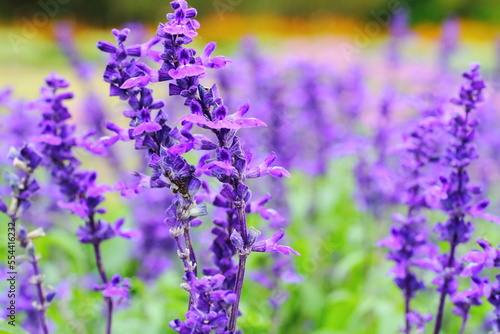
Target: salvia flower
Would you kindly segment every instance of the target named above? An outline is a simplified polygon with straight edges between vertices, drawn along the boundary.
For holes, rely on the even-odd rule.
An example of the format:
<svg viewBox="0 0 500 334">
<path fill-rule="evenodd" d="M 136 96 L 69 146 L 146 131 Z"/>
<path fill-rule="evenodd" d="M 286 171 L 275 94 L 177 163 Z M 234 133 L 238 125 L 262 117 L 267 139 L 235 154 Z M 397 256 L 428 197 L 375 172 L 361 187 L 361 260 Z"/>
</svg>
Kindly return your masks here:
<svg viewBox="0 0 500 334">
<path fill-rule="evenodd" d="M 53 181 L 58 187 L 63 197 L 57 204 L 62 208 L 67 209 L 84 220 L 84 225 L 79 227 L 76 233 L 80 242 L 91 244 L 93 248 L 98 271 L 103 284 L 108 284 L 108 277 L 103 265 L 100 247 L 101 243 L 116 236 L 129 238 L 133 235 L 128 231 L 122 230 L 123 220 L 119 220 L 114 226 L 96 216 L 107 211 L 101 206 L 105 199 L 103 194 L 111 190 L 110 186 L 97 183 L 97 172 L 80 169 L 81 161 L 75 156 L 74 151 L 81 141 L 75 136 L 76 127 L 68 123 L 71 115 L 63 103 L 64 100 L 72 98 L 73 94 L 65 92 L 59 93 L 60 89 L 69 87 L 69 83 L 63 78 L 53 73 L 46 81 L 46 86 L 42 88 L 42 98 L 37 102 L 42 114 L 42 120 L 40 124 L 41 134 L 32 139 L 38 143 L 44 158 L 43 163 L 50 172 Z M 113 301 L 109 296 L 104 295 L 108 313 L 106 328 L 106 333 L 111 333 L 112 323 Z"/>
<path fill-rule="evenodd" d="M 31 206 L 31 199 L 38 191 L 40 187 L 34 176 L 34 172 L 40 165 L 42 161 L 42 156 L 34 149 L 30 145 L 25 145 L 19 149 L 11 148 L 8 156 L 12 161 L 12 165 L 17 169 L 18 173 L 6 172 L 5 179 L 11 188 L 11 202 L 9 208 L 2 202 L 1 211 L 7 214 L 10 219 L 8 226 L 8 231 L 11 236 L 15 234 L 21 248 L 25 250 L 28 261 L 32 267 L 32 274 L 29 278 L 29 282 L 36 288 L 36 299 L 31 301 L 31 311 L 35 310 L 38 314 L 39 321 L 38 325 L 32 324 L 36 327 L 40 327 L 42 333 L 49 334 L 49 329 L 46 317 L 46 310 L 54 297 L 54 293 L 43 286 L 44 277 L 41 273 L 39 267 L 40 256 L 36 252 L 33 240 L 45 235 L 42 228 L 35 229 L 29 233 L 23 225 L 16 226 L 18 221 L 23 213 Z M 13 273 L 16 269 L 16 262 L 9 261 L 9 271 Z M 9 239 L 9 249 L 14 249 L 14 240 Z"/>
<path fill-rule="evenodd" d="M 199 57 L 195 50 L 186 48 L 197 34 L 199 23 L 194 19 L 196 11 L 188 7 L 185 0 L 171 1 L 173 12 L 167 15 L 167 23 L 159 25 L 156 38 L 163 44 L 163 52 L 158 55 L 162 66 L 157 70 L 137 61 L 124 44 L 128 30 L 117 36 L 118 48 L 104 41 L 97 44 L 101 50 L 111 54 L 111 59 L 104 74 L 104 80 L 111 84 L 111 95 L 117 95 L 128 101 L 131 110 L 124 111 L 124 116 L 131 118 L 129 135 L 135 142 L 135 148 L 147 151 L 151 173 L 151 188 L 169 188 L 174 194 L 170 207 L 166 211 L 165 223 L 171 227 L 170 233 L 175 240 L 178 250 L 178 256 L 184 266 L 184 288 L 190 293 L 189 310 L 185 321 L 175 320 L 169 324 L 175 330 L 182 333 L 230 333 L 235 332 L 246 261 L 258 234 L 246 227 L 246 207 L 252 194 L 245 182 L 245 178 L 256 178 L 269 174 L 276 177 L 290 176 L 284 168 L 271 166 L 276 157 L 270 156 L 257 166 L 249 167 L 251 152 L 243 150 L 241 139 L 235 135 L 239 129 L 266 125 L 261 120 L 244 117 L 250 108 L 245 104 L 231 114 L 220 96 L 216 85 L 207 88 L 198 83 L 208 69 L 220 69 L 232 62 L 223 56 L 211 57 L 216 43 L 209 43 Z M 213 221 L 217 226 L 212 231 L 215 237 L 212 247 L 216 268 L 207 268 L 203 270 L 204 277 L 198 278 L 198 265 L 189 228 L 202 224 L 201 217 L 208 213 L 204 199 L 211 200 L 224 214 Z M 149 84 L 158 81 L 170 81 L 168 94 L 181 96 L 191 112 L 179 120 L 181 129 L 167 125 L 168 118 L 162 110 L 163 102 L 154 102 Z M 203 176 L 212 176 L 223 184 L 216 195 L 199 179 Z M 191 165 L 183 155 L 193 150 L 208 151 L 196 166 Z M 294 253 L 290 248 L 275 244 L 280 237 L 275 237 L 266 248 L 285 253 Z M 195 125 L 213 134 L 214 140 L 192 132 Z M 238 266 L 233 265 L 232 257 L 238 253 L 239 259 Z M 212 309 L 206 305 L 220 305 Z"/>
<path fill-rule="evenodd" d="M 422 330 L 425 326 L 425 322 L 430 321 L 432 317 L 428 315 L 422 315 L 411 307 L 411 301 L 419 290 L 423 290 L 425 286 L 424 282 L 415 269 L 422 266 L 429 267 L 424 260 L 435 252 L 434 246 L 428 242 L 426 224 L 426 220 L 422 213 L 423 209 L 428 207 L 425 194 L 430 184 L 429 180 L 430 176 L 426 174 L 427 167 L 435 161 L 438 153 L 433 146 L 441 124 L 437 119 L 430 117 L 422 120 L 404 137 L 405 141 L 404 145 L 405 151 L 402 160 L 401 167 L 404 172 L 402 185 L 405 191 L 402 196 L 403 202 L 407 207 L 407 212 L 405 216 L 400 214 L 394 215 L 393 219 L 396 224 L 391 227 L 389 236 L 379 242 L 378 245 L 389 248 L 388 259 L 396 263 L 391 270 L 396 285 L 401 289 L 405 302 L 405 324 L 404 333 L 411 333 L 412 329 Z"/>
<path fill-rule="evenodd" d="M 470 204 L 474 195 L 480 193 L 477 189 L 469 184 L 470 180 L 467 170 L 472 161 L 479 157 L 473 142 L 478 121 L 473 118 L 472 112 L 476 110 L 479 103 L 483 101 L 483 90 L 485 86 L 480 76 L 479 65 L 472 65 L 470 71 L 463 74 L 465 81 L 460 90 L 459 97 L 451 100 L 454 104 L 463 107 L 464 113 L 455 115 L 448 123 L 447 131 L 450 139 L 450 143 L 446 150 L 443 163 L 450 171 L 448 177 L 442 176 L 438 179 L 444 195 L 440 202 L 442 210 L 450 216 L 446 222 L 437 224 L 435 230 L 440 240 L 445 241 L 451 246 L 448 254 L 442 254 L 437 257 L 442 265 L 442 269 L 432 283 L 437 284 L 440 295 L 440 300 L 437 313 L 434 333 L 439 333 L 442 325 L 443 314 L 446 295 L 459 296 L 455 299 L 457 311 L 463 317 L 463 328 L 466 324 L 468 307 L 477 303 L 467 304 L 470 306 L 463 307 L 464 300 L 460 295 L 456 295 L 458 282 L 456 277 L 462 271 L 460 262 L 456 257 L 456 251 L 459 244 L 467 243 L 471 238 L 474 227 L 468 220 L 473 205 Z M 479 278 L 474 278 L 473 283 L 477 286 Z"/>
</svg>

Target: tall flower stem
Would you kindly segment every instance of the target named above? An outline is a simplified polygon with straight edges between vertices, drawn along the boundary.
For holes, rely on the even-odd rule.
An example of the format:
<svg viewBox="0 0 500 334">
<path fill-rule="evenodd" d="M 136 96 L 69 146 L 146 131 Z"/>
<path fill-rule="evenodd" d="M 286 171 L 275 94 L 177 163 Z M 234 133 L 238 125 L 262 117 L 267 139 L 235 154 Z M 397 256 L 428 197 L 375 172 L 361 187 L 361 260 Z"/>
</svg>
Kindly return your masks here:
<svg viewBox="0 0 500 334">
<path fill-rule="evenodd" d="M 91 245 L 93 245 L 94 252 L 96 264 L 99 273 L 103 284 L 107 284 L 108 280 L 106 272 L 103 263 L 100 248 L 100 242 L 95 242 Z M 106 334 L 111 334 L 112 332 L 113 303 L 111 297 L 105 297 L 104 299 L 107 306 Z M 94 233 L 96 232 L 97 228 L 93 214 L 89 215 L 89 220 L 92 231 Z"/>
<path fill-rule="evenodd" d="M 38 260 L 33 253 L 31 261 L 35 278 L 39 303 L 40 305 L 38 309 L 40 317 L 40 322 L 43 334 L 48 334 L 49 332 L 46 319 L 46 301 L 42 285 L 42 278 L 38 266 Z"/>
<path fill-rule="evenodd" d="M 410 281 L 410 277 L 409 268 L 406 268 L 405 283 L 404 287 L 405 291 L 404 293 L 405 303 L 405 329 L 404 333 L 406 334 L 410 334 L 411 332 L 411 324 L 408 315 L 411 311 L 410 304 L 411 300 L 410 291 L 410 286 L 411 282 Z"/>
<path fill-rule="evenodd" d="M 194 271 L 192 267 L 192 262 L 191 265 L 187 259 L 191 256 L 186 256 L 186 250 L 183 246 L 179 237 L 180 235 L 176 234 L 176 230 L 171 230 L 170 232 L 175 240 L 178 251 L 178 255 L 181 260 L 182 261 L 184 266 L 184 270 L 187 276 L 190 271 L 194 274 Z M 192 292 L 190 289 L 189 293 L 189 297 L 188 310 L 192 307 L 191 306 L 194 302 L 194 297 Z M 190 251 L 188 247 L 187 250 L 190 254 L 191 253 L 191 249 Z M 183 229 L 183 233 L 186 233 L 186 229 Z M 189 282 L 190 280 L 191 279 L 186 280 Z"/>
<path fill-rule="evenodd" d="M 440 296 L 434 331 L 433 334 L 439 334 L 441 330 L 444 311 L 444 307 L 448 288 L 451 278 L 447 273 L 444 282 L 441 289 L 442 289 Z M 447 268 L 452 268 L 453 263 L 455 256 L 455 252 L 457 244 L 457 237 L 455 234 L 452 243 L 451 242 L 450 256 L 449 256 Z"/>
<path fill-rule="evenodd" d="M 470 307 L 470 305 L 467 309 L 467 313 L 464 316 L 462 322 L 461 328 L 459 334 L 464 334 L 465 332 L 465 330 L 468 318 Z"/>
<path fill-rule="evenodd" d="M 193 245 L 192 244 L 190 234 L 189 227 L 184 228 L 184 237 L 187 249 L 189 249 L 189 256 L 191 263 L 192 261 L 194 275 L 197 276 L 197 261 L 196 256 Z"/>
<path fill-rule="evenodd" d="M 38 301 L 40 305 L 37 309 L 39 313 L 40 325 L 41 325 L 43 334 L 48 334 L 49 332 L 46 317 L 46 312 L 45 312 L 47 305 L 44 294 L 42 284 L 42 276 L 38 267 L 38 260 L 33 250 L 30 261 L 32 265 L 35 281 L 34 285 L 36 286 L 37 292 Z M 19 199 L 15 210 L 15 214 L 11 216 L 10 226 L 16 226 L 17 222 L 17 213 L 19 209 L 22 199 Z"/>
<path fill-rule="evenodd" d="M 43 334 L 47 334 L 49 333 L 46 316 L 46 309 L 47 305 L 42 285 L 42 276 L 38 267 L 38 260 L 33 247 L 32 252 L 28 252 L 31 258 L 30 261 L 32 265 L 34 276 L 34 285 L 36 285 L 38 301 L 40 305 L 37 308 L 39 315 L 40 323 L 42 330 Z M 10 218 L 10 222 L 9 226 L 16 227 L 17 221 L 19 217 L 22 203 L 26 200 L 21 196 L 17 196 L 13 198 L 15 202 L 14 207 L 11 208 Z M 32 178 L 33 174 L 33 170 L 31 168 L 26 174 L 23 180 L 21 189 L 23 190 L 28 188 Z"/>
<path fill-rule="evenodd" d="M 238 315 L 239 311 L 239 307 L 245 275 L 246 265 L 246 261 L 249 253 L 240 253 L 239 256 L 238 267 L 234 291 L 236 295 L 236 300 L 232 306 L 229 322 L 228 331 L 236 331 L 236 322 Z M 248 244 L 248 236 L 246 222 L 246 215 L 245 210 L 246 204 L 238 206 L 238 217 L 240 225 L 241 232 L 240 233 L 242 237 L 245 248 Z"/>
<path fill-rule="evenodd" d="M 439 301 L 438 312 L 436 317 L 436 321 L 434 330 L 434 334 L 439 334 L 442 326 L 442 321 L 446 296 L 448 292 L 448 287 L 451 280 L 451 273 L 447 272 L 443 283 Z M 459 207 L 463 207 L 463 203 L 460 200 L 465 193 L 464 188 L 465 171 L 463 167 L 459 167 L 457 170 L 458 188 L 457 186 L 458 199 L 458 203 Z M 449 256 L 446 269 L 450 269 L 453 268 L 454 261 L 455 257 L 455 251 L 458 244 L 458 236 L 455 232 L 452 239 L 450 243 L 450 256 Z M 459 210 L 452 219 L 456 224 L 458 226 L 463 225 L 463 213 Z M 466 139 L 462 138 L 461 143 L 457 151 L 461 148 L 465 148 L 466 143 Z M 469 112 L 465 112 L 464 124 L 468 124 L 468 120 Z"/>
<path fill-rule="evenodd" d="M 238 316 L 239 310 L 239 306 L 243 285 L 245 273 L 247 254 L 240 254 L 239 257 L 238 269 L 234 291 L 237 297 L 232 307 L 230 317 L 228 331 L 235 331 L 236 327 L 236 321 Z"/>
</svg>

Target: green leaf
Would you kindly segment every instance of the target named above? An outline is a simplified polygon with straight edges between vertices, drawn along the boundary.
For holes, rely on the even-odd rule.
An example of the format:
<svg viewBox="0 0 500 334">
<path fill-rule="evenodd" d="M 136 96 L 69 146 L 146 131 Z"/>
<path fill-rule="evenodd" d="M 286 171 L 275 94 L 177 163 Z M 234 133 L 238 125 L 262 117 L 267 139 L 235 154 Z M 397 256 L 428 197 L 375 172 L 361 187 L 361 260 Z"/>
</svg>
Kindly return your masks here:
<svg viewBox="0 0 500 334">
<path fill-rule="evenodd" d="M 30 334 L 20 328 L 18 324 L 16 324 L 16 327 L 10 325 L 6 322 L 5 321 L 1 321 L 0 324 L 0 334 Z"/>
</svg>

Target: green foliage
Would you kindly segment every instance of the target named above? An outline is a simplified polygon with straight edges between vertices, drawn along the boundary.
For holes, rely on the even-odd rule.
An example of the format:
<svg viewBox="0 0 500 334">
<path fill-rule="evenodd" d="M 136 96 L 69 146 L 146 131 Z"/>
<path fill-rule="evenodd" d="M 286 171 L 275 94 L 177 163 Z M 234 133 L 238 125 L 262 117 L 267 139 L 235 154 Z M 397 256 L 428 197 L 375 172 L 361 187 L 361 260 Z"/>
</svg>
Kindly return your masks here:
<svg viewBox="0 0 500 334">
<path fill-rule="evenodd" d="M 375 247 L 376 242 L 388 233 L 390 212 L 385 219 L 377 221 L 369 214 L 359 212 L 352 198 L 354 181 L 351 174 L 354 163 L 353 159 L 344 158 L 332 164 L 329 175 L 315 180 L 296 171 L 289 181 L 290 193 L 289 203 L 292 209 L 293 223 L 287 231 L 288 241 L 302 255 L 295 258 L 295 265 L 303 280 L 301 284 L 282 284 L 281 288 L 289 292 L 289 298 L 277 311 L 267 303 L 270 296 L 276 296 L 280 291 L 268 291 L 251 278 L 251 273 L 260 268 L 269 268 L 270 254 L 256 253 L 249 258 L 249 274 L 244 288 L 242 300 L 242 315 L 239 324 L 246 334 L 276 333 L 299 334 L 305 333 L 322 334 L 379 334 L 396 333 L 403 321 L 403 301 L 400 293 L 387 273 L 391 265 L 385 258 L 386 250 Z M 56 286 L 59 294 L 47 312 L 56 327 L 55 334 L 88 334 L 102 332 L 104 324 L 102 298 L 98 292 L 89 291 L 89 278 L 84 274 L 95 271 L 92 251 L 85 245 L 77 243 L 73 233 L 78 221 L 59 217 L 56 225 L 47 236 L 36 240 L 37 250 L 42 256 L 41 265 L 47 277 L 46 282 Z M 177 262 L 154 283 L 147 284 L 133 277 L 138 263 L 130 259 L 133 249 L 128 242 L 115 240 L 102 251 L 110 273 L 119 272 L 132 278 L 132 304 L 119 307 L 114 320 L 115 333 L 145 333 L 152 334 L 171 333 L 167 321 L 184 316 L 188 294 L 180 287 L 182 270 Z M 415 300 L 414 307 L 425 313 L 434 313 L 437 306 L 437 294 L 431 292 L 431 286 Z M 475 333 L 490 310 L 488 304 L 473 309 L 468 333 Z M 444 334 L 458 332 L 459 318 L 452 315 L 448 304 Z M 478 223 L 477 237 L 499 237 L 492 224 Z M 118 200 L 113 200 L 115 211 L 126 214 L 126 210 Z M 259 226 L 261 219 L 256 214 L 249 219 L 250 225 Z M 428 219 L 433 223 L 444 217 L 435 214 Z M 314 206 L 310 200 L 315 192 Z M 6 332 L 16 334 L 23 332 Z M 4 251 L 3 244 L 0 253 Z"/>
<path fill-rule="evenodd" d="M 411 9 L 413 22 L 434 21 L 439 21 L 452 15 L 494 22 L 498 22 L 500 11 L 495 0 L 486 0 L 478 2 L 463 0 L 421 0 L 417 1 L 403 0 L 363 0 L 341 1 L 319 0 L 315 1 L 283 0 L 266 1 L 262 0 L 251 1 L 237 0 L 192 0 L 188 2 L 198 10 L 201 15 L 225 13 L 287 15 L 313 18 L 318 15 L 335 14 L 351 16 L 360 19 L 372 19 L 371 11 L 385 9 L 398 5 L 403 5 Z M 134 1 L 104 0 L 73 0 L 59 5 L 54 17 L 58 19 L 71 19 L 102 26 L 106 26 L 133 21 L 156 23 L 164 19 L 164 13 L 169 1 L 149 0 Z M 20 3 L 14 0 L 3 0 L 0 18 L 7 20 L 26 18 L 30 19 L 34 14 L 43 10 L 39 2 L 35 1 Z M 54 0 L 45 0 L 41 3 L 59 3 Z"/>
<path fill-rule="evenodd" d="M 4 322 L 0 320 L 0 334 L 30 334 L 18 327 L 14 327 L 10 325 L 8 325 Z"/>
</svg>

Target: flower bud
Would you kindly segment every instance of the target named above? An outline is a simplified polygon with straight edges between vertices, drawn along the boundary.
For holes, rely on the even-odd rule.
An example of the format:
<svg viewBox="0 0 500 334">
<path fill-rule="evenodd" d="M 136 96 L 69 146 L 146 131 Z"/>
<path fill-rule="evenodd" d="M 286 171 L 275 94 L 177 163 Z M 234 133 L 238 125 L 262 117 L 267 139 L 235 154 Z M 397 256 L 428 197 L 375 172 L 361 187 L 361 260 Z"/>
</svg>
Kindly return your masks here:
<svg viewBox="0 0 500 334">
<path fill-rule="evenodd" d="M 16 167 L 16 168 L 26 172 L 30 172 L 31 170 L 27 163 L 21 160 L 16 157 L 13 160 L 13 166 Z"/>
<path fill-rule="evenodd" d="M 235 247 L 238 251 L 239 250 L 243 249 L 244 243 L 244 242 L 239 232 L 235 230 L 234 229 L 230 237 L 231 244 L 232 243 Z"/>
<path fill-rule="evenodd" d="M 32 239 L 34 239 L 45 236 L 45 234 L 43 228 L 38 228 L 32 231 L 27 234 L 27 238 Z"/>
<path fill-rule="evenodd" d="M 250 247 L 254 244 L 256 240 L 261 234 L 261 232 L 253 227 L 251 226 L 248 231 L 248 247 Z"/>
</svg>

